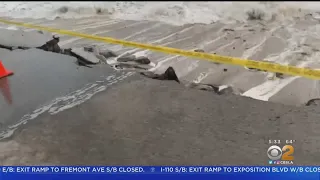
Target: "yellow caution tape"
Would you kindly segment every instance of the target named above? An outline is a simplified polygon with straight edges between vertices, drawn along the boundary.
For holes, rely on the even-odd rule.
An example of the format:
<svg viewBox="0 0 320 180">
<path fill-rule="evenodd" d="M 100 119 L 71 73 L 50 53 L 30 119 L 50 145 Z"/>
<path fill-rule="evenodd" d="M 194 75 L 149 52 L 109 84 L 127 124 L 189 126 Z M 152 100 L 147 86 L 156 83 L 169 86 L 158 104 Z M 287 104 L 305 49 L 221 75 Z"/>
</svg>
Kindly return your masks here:
<svg viewBox="0 0 320 180">
<path fill-rule="evenodd" d="M 218 55 L 199 52 L 188 51 L 174 48 L 153 45 L 140 43 L 121 40 L 108 37 L 103 37 L 92 35 L 75 32 L 67 30 L 63 30 L 49 27 L 45 27 L 26 23 L 9 21 L 8 20 L 0 19 L 0 22 L 13 25 L 29 28 L 47 31 L 62 34 L 79 37 L 115 44 L 119 44 L 125 46 L 129 46 L 137 48 L 141 48 L 160 52 L 164 53 L 184 56 L 206 60 L 216 62 L 241 66 L 263 70 L 271 72 L 276 72 L 291 75 L 297 76 L 301 76 L 312 79 L 320 79 L 320 70 L 317 70 L 292 66 L 281 65 L 279 64 L 261 61 L 248 60 L 232 57 Z"/>
</svg>

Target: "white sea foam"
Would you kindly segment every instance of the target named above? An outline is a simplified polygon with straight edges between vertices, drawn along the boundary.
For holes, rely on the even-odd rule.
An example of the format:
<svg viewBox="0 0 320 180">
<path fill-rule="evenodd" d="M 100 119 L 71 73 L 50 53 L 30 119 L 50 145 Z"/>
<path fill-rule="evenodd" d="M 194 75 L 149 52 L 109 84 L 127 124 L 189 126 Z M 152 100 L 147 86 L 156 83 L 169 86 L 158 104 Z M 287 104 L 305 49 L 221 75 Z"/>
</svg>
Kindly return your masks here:
<svg viewBox="0 0 320 180">
<path fill-rule="evenodd" d="M 101 15 L 107 15 L 114 19 L 147 20 L 153 20 L 166 22 L 175 24 L 198 23 L 210 23 L 218 21 L 228 22 L 241 21 L 245 21 L 247 18 L 247 11 L 254 9 L 264 12 L 266 20 L 270 20 L 275 14 L 278 21 L 279 20 L 284 20 L 291 19 L 295 17 L 303 16 L 308 13 L 312 13 L 316 19 L 319 15 L 317 12 L 320 8 L 320 2 L 91 2 L 75 2 L 77 1 L 70 2 L 66 1 L 60 2 L 0 2 L 0 16 L 39 18 L 45 18 L 52 19 L 58 16 L 62 18 L 78 18 L 92 16 L 97 16 L 97 12 Z"/>
</svg>

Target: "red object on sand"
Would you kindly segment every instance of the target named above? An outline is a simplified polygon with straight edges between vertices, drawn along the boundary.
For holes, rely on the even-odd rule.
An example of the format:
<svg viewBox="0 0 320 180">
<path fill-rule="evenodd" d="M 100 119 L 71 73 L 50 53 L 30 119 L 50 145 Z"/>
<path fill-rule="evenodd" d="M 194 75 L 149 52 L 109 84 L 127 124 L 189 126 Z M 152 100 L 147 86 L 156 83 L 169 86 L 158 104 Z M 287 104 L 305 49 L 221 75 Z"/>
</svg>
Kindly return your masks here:
<svg viewBox="0 0 320 180">
<path fill-rule="evenodd" d="M 0 79 L 0 89 L 1 93 L 6 100 L 8 104 L 12 104 L 13 100 L 12 99 L 10 88 L 8 80 L 8 78 L 4 78 Z"/>
<path fill-rule="evenodd" d="M 13 72 L 6 69 L 0 60 L 0 79 L 4 77 L 9 76 L 13 74 Z"/>
</svg>

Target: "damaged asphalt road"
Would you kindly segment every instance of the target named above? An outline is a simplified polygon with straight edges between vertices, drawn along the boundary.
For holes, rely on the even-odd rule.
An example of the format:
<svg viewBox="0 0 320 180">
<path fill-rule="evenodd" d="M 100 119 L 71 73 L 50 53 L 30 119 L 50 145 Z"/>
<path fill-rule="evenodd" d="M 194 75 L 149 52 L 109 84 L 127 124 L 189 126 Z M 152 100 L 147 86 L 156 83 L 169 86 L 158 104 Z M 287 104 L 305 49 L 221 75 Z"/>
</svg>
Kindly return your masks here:
<svg viewBox="0 0 320 180">
<path fill-rule="evenodd" d="M 114 86 L 119 83 L 128 81 L 133 78 L 137 78 L 137 76 L 132 76 L 134 72 L 127 72 L 117 71 L 109 66 L 102 64 L 95 64 L 92 69 L 75 65 L 75 62 L 80 61 L 76 57 L 67 55 L 62 52 L 63 48 L 58 54 L 57 47 L 58 39 L 55 38 L 51 41 L 44 37 L 45 35 L 35 32 L 11 31 L 15 33 L 10 37 L 12 40 L 11 44 L 7 43 L 6 38 L 0 35 L 0 44 L 10 48 L 0 48 L 0 60 L 6 68 L 13 71 L 14 75 L 9 77 L 0 79 L 5 85 L 1 89 L 9 90 L 12 102 L 7 102 L 6 94 L 0 94 L 0 139 L 10 136 L 15 128 L 23 124 L 18 122 L 25 122 L 35 118 L 45 113 L 53 114 L 75 106 L 84 102 L 97 93 Z M 29 37 L 30 41 L 20 45 L 21 37 Z M 36 39 L 42 36 L 42 46 L 40 42 L 32 43 L 31 39 Z M 87 62 L 82 62 L 89 66 Z"/>
</svg>

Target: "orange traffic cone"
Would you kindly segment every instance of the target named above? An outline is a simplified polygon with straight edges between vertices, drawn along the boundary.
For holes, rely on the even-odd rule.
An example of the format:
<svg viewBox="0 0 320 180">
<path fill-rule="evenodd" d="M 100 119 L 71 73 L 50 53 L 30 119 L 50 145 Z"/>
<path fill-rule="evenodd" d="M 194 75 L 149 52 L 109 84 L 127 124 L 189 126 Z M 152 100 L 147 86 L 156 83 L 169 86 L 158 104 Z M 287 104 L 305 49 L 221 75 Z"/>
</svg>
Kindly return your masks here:
<svg viewBox="0 0 320 180">
<path fill-rule="evenodd" d="M 12 99 L 10 88 L 8 80 L 8 78 L 1 78 L 0 81 L 0 90 L 3 96 L 6 100 L 8 104 L 12 104 L 13 100 Z"/>
<path fill-rule="evenodd" d="M 9 76 L 13 74 L 13 72 L 6 69 L 5 68 L 1 61 L 0 62 L 0 90 L 5 99 L 6 99 L 7 103 L 12 104 L 12 99 L 9 85 L 8 80 L 7 78 L 3 78 Z"/>
<path fill-rule="evenodd" d="M 0 62 L 0 79 L 4 77 L 9 76 L 13 74 L 13 72 L 6 69 L 5 68 L 1 61 Z"/>
</svg>

